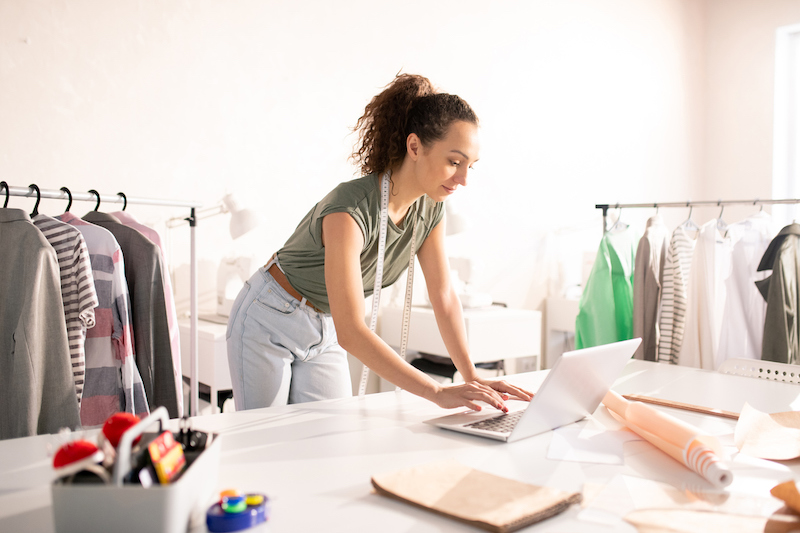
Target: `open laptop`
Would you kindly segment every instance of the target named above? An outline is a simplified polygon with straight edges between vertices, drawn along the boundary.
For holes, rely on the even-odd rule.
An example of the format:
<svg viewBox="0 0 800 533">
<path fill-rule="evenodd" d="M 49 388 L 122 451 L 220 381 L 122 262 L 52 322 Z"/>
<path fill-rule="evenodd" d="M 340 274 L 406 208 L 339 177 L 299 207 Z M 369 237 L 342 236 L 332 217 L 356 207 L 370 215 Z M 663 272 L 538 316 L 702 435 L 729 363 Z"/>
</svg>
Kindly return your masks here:
<svg viewBox="0 0 800 533">
<path fill-rule="evenodd" d="M 580 420 L 594 412 L 641 342 L 640 338 L 563 353 L 557 361 L 530 402 L 517 402 L 517 409 L 501 414 L 489 409 L 481 411 L 467 411 L 424 421 L 429 424 L 452 430 L 510 442 L 542 433 Z"/>
</svg>

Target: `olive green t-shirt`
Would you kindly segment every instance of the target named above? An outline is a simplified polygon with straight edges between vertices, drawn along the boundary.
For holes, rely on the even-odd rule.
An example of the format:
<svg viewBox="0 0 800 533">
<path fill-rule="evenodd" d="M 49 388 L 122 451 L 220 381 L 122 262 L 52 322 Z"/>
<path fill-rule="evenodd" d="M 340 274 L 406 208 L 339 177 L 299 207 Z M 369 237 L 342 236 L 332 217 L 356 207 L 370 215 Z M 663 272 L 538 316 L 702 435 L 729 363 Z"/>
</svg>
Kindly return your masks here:
<svg viewBox="0 0 800 533">
<path fill-rule="evenodd" d="M 299 224 L 293 234 L 278 252 L 279 264 L 293 287 L 319 309 L 326 313 L 330 312 L 324 272 L 324 248 L 322 244 L 322 220 L 329 213 L 348 212 L 361 229 L 364 239 L 364 246 L 360 254 L 363 286 L 365 298 L 373 293 L 377 265 L 378 245 L 380 228 L 381 178 L 374 173 L 339 185 L 312 208 Z M 413 219 L 417 221 L 416 249 L 418 250 L 432 230 L 443 218 L 443 203 L 434 201 L 427 196 L 422 196 L 411 208 L 399 227 L 389 219 L 386 238 L 382 287 L 386 287 L 394 283 L 407 268 L 409 261 Z"/>
</svg>

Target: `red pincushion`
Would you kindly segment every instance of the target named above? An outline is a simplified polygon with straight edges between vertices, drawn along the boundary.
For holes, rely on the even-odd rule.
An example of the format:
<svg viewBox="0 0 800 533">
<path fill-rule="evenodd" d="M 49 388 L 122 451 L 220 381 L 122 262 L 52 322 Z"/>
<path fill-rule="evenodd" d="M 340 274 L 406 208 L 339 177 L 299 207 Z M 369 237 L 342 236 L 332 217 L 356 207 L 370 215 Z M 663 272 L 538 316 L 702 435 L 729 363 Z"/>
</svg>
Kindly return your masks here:
<svg viewBox="0 0 800 533">
<path fill-rule="evenodd" d="M 117 447 L 124 432 L 139 422 L 140 418 L 133 414 L 119 412 L 109 417 L 104 424 L 102 430 L 103 434 L 110 444 L 115 448 Z"/>
<path fill-rule="evenodd" d="M 54 456 L 53 461 L 54 468 L 59 468 L 88 457 L 98 451 L 98 447 L 92 442 L 85 440 L 76 440 L 61 446 Z"/>
</svg>

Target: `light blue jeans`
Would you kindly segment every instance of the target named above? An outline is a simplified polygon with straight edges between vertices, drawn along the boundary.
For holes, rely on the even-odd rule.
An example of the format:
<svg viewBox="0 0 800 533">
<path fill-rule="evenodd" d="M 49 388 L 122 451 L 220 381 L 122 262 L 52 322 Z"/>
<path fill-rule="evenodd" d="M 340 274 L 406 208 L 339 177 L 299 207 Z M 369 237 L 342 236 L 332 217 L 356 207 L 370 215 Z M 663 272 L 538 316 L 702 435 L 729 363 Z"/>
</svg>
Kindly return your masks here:
<svg viewBox="0 0 800 533">
<path fill-rule="evenodd" d="M 272 261 L 255 273 L 241 290 L 233 305 L 226 334 L 228 360 L 236 409 L 241 410 L 351 396 L 352 390 L 346 351 L 339 345 L 331 315 L 318 312 L 288 294 L 267 270 Z"/>
</svg>

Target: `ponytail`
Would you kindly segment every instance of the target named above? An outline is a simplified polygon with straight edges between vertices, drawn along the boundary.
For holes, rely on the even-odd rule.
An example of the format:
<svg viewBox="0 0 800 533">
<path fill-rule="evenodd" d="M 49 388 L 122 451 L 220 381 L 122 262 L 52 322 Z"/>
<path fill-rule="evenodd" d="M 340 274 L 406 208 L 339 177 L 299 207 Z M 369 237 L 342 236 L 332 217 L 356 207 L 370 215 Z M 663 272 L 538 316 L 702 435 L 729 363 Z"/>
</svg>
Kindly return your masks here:
<svg viewBox="0 0 800 533">
<path fill-rule="evenodd" d="M 427 147 L 445 136 L 450 125 L 458 119 L 478 125 L 477 116 L 467 103 L 458 96 L 437 92 L 429 80 L 423 76 L 408 74 L 400 74 L 366 106 L 364 114 L 358 120 L 354 129 L 358 134 L 358 142 L 350 158 L 360 166 L 363 174 L 380 173 L 397 166 L 403 161 L 406 153 L 406 140 L 409 134 L 414 133 L 418 135 L 423 146 Z"/>
</svg>

